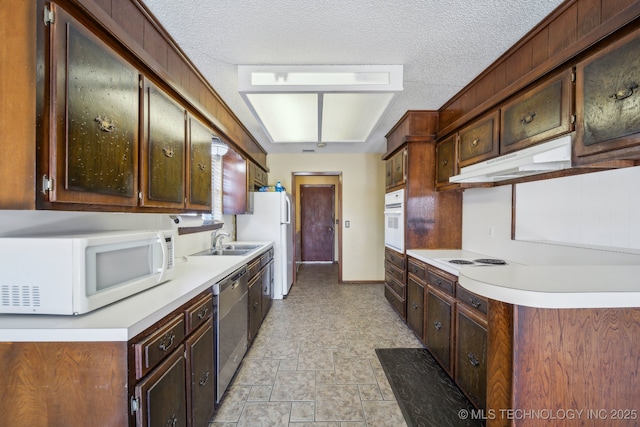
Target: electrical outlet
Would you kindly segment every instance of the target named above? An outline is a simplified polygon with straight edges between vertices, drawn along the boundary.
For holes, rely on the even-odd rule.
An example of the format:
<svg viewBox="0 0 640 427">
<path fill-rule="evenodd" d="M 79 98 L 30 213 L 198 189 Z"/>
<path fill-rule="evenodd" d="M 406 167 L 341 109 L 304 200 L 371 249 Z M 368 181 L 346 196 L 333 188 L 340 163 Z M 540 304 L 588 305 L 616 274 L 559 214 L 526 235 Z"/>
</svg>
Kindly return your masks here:
<svg viewBox="0 0 640 427">
<path fill-rule="evenodd" d="M 346 221 L 345 222 L 345 228 L 350 228 L 350 221 L 348 220 Z"/>
</svg>

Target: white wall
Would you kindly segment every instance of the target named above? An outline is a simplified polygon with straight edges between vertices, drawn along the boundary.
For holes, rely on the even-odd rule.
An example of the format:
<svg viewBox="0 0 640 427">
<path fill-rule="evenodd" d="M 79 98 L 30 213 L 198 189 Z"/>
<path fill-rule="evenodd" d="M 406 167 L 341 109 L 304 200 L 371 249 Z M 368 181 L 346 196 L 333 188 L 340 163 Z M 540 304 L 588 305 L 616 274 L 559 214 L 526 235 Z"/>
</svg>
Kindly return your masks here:
<svg viewBox="0 0 640 427">
<path fill-rule="evenodd" d="M 342 262 L 343 281 L 380 281 L 384 279 L 384 241 L 383 230 L 384 220 L 383 216 L 384 196 L 384 164 L 379 153 L 373 154 L 268 154 L 267 159 L 269 170 L 269 184 L 273 185 L 279 180 L 290 192 L 292 172 L 342 172 L 342 214 L 341 223 L 343 235 Z M 346 220 L 350 221 L 350 228 L 343 228 Z"/>
<path fill-rule="evenodd" d="M 463 249 L 527 264 L 640 264 L 640 256 L 635 254 L 628 254 L 612 250 L 581 248 L 555 244 L 511 240 L 512 188 L 511 184 L 497 187 L 470 189 L 465 190 L 463 196 Z M 538 203 L 547 205 L 548 199 L 542 194 Z M 631 226 L 640 228 L 640 221 L 632 221 Z M 586 196 L 590 194 L 588 188 L 584 189 Z M 585 225 L 597 227 L 597 223 Z M 494 231 L 491 237 L 489 230 Z"/>
</svg>

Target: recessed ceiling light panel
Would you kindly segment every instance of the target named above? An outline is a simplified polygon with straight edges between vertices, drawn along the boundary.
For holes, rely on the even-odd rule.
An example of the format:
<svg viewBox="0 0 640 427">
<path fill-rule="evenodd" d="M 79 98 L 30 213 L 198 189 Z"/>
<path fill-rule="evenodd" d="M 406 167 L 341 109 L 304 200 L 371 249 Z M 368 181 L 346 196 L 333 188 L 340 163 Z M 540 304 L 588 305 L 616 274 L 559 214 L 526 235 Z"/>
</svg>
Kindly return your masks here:
<svg viewBox="0 0 640 427">
<path fill-rule="evenodd" d="M 309 142 L 363 142 L 367 139 L 392 101 L 396 93 L 403 90 L 402 75 L 403 65 L 360 65 L 356 66 L 238 66 L 238 86 L 240 94 L 274 143 Z"/>
</svg>

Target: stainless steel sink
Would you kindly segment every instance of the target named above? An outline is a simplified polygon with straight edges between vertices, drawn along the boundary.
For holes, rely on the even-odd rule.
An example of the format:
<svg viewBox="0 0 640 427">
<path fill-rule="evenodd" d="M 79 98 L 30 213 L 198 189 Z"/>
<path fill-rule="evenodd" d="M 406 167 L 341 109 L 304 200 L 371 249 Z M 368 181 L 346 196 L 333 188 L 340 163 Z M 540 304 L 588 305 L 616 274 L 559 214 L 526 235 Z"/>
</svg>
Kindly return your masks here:
<svg viewBox="0 0 640 427">
<path fill-rule="evenodd" d="M 223 246 L 224 251 L 225 250 L 252 250 L 257 248 L 261 246 L 262 245 L 253 244 L 231 243 L 230 243 Z"/>
<path fill-rule="evenodd" d="M 241 256 L 251 252 L 252 249 L 230 249 L 225 248 L 221 249 L 209 249 L 193 254 L 193 256 Z"/>
</svg>

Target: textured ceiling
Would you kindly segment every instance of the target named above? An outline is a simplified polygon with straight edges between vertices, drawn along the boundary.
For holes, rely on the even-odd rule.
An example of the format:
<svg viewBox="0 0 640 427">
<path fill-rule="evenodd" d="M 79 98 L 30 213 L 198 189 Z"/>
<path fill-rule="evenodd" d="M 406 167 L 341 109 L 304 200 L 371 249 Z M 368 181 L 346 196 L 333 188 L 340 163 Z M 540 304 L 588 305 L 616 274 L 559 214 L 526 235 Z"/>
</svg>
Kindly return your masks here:
<svg viewBox="0 0 640 427">
<path fill-rule="evenodd" d="M 437 110 L 561 3 L 560 0 L 270 0 L 142 0 L 246 127 L 268 153 L 298 153 L 305 149 L 315 149 L 316 153 L 355 152 L 386 152 L 385 135 L 407 110 Z M 330 144 L 321 149 L 312 144 L 272 144 L 240 96 L 237 90 L 237 65 L 255 65 L 259 64 L 294 65 L 319 64 L 404 64 L 404 91 L 398 95 L 368 140 L 364 143 Z"/>
</svg>

